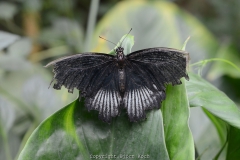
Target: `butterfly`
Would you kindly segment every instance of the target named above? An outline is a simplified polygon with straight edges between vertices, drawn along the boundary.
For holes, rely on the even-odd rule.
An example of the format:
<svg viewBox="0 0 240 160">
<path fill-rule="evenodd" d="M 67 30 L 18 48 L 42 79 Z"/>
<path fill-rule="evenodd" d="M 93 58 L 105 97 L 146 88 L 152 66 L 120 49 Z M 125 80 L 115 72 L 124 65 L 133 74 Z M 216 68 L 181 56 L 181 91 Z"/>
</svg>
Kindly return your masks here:
<svg viewBox="0 0 240 160">
<path fill-rule="evenodd" d="M 181 84 L 180 78 L 185 77 L 188 81 L 189 79 L 186 69 L 187 65 L 186 51 L 169 48 L 159 47 L 139 50 L 124 56 L 124 49 L 121 45 L 114 50 L 117 55 L 111 55 L 103 53 L 95 53 L 93 52 L 78 54 L 61 58 L 53 61 L 46 65 L 47 67 L 52 65 L 54 74 L 53 80 L 57 80 L 56 81 L 52 88 L 59 90 L 63 86 L 65 86 L 71 94 L 75 88 L 80 90 L 79 101 L 83 96 L 85 99 L 85 105 L 89 111 L 91 110 L 95 110 L 99 111 L 99 118 L 105 122 L 110 123 L 112 118 L 117 116 L 120 114 L 122 107 L 126 109 L 130 122 L 136 122 L 146 118 L 145 110 L 159 109 L 166 96 L 166 84 L 178 85 Z"/>
</svg>

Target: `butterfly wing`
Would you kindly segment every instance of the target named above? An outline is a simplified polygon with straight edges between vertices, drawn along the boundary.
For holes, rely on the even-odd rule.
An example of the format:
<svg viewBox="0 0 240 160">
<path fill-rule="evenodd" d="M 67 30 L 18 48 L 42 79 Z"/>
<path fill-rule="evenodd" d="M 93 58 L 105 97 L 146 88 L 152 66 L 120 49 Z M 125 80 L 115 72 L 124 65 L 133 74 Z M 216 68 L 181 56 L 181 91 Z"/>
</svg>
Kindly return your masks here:
<svg viewBox="0 0 240 160">
<path fill-rule="evenodd" d="M 71 56 L 61 58 L 47 64 L 46 67 L 53 65 L 53 72 L 55 73 L 54 78 L 56 82 L 53 87 L 55 89 L 61 89 L 62 86 L 65 86 L 68 90 L 68 91 L 72 93 L 74 88 L 76 88 L 81 91 L 82 96 L 85 97 L 85 95 L 91 94 L 93 91 L 93 82 L 94 84 L 99 86 L 95 86 L 96 90 L 101 84 L 96 82 L 102 82 L 98 80 L 101 80 L 106 76 L 104 75 L 109 73 L 107 69 L 113 62 L 114 57 L 110 55 L 97 53 L 86 53 L 82 54 L 79 54 Z M 89 89 L 90 87 L 90 90 L 86 90 Z"/>
<path fill-rule="evenodd" d="M 145 112 L 145 110 L 147 110 L 160 107 L 159 103 L 163 100 L 165 99 L 165 93 L 163 89 L 163 91 L 157 90 L 156 86 L 153 84 L 150 77 L 145 77 L 147 76 L 141 73 L 146 72 L 142 69 L 144 68 L 139 68 L 136 64 L 127 62 L 127 65 L 125 66 L 126 78 L 126 85 L 125 92 L 123 100 L 123 105 L 124 107 L 127 111 L 130 121 L 135 122 L 145 118 L 146 117 Z"/>
<path fill-rule="evenodd" d="M 188 80 L 188 76 L 186 70 L 187 60 L 185 56 L 186 52 L 178 50 L 166 48 L 151 48 L 133 52 L 127 56 L 126 64 L 125 68 L 127 77 L 126 86 L 123 102 L 124 106 L 127 110 L 131 122 L 132 121 L 137 121 L 145 118 L 145 110 L 156 108 L 160 108 L 160 104 L 165 98 L 165 94 L 166 84 L 170 84 L 174 85 L 181 84 L 180 78 L 184 77 Z"/>
<path fill-rule="evenodd" d="M 110 71 L 111 73 L 107 75 L 105 79 L 102 82 L 101 88 L 99 88 L 97 92 L 91 96 L 87 97 L 86 96 L 85 103 L 86 107 L 90 110 L 98 110 L 99 112 L 99 119 L 104 120 L 102 121 L 110 123 L 112 117 L 116 117 L 120 112 L 120 107 L 122 103 L 122 98 L 119 92 L 118 79 L 118 70 L 116 66 L 117 65 L 112 65 Z"/>
<path fill-rule="evenodd" d="M 107 122 L 111 122 L 111 117 L 116 117 L 119 113 L 119 109 L 121 102 L 121 97 L 118 92 L 117 78 L 116 72 L 117 68 L 115 63 L 114 56 L 106 54 L 96 53 L 85 53 L 61 58 L 47 64 L 46 67 L 53 65 L 54 78 L 56 82 L 52 88 L 61 89 L 62 86 L 65 86 L 69 92 L 73 92 L 73 89 L 76 88 L 81 91 L 80 97 L 85 97 L 85 104 L 88 110 L 99 110 L 99 116 L 103 121 Z"/>
<path fill-rule="evenodd" d="M 162 84 L 173 84 L 171 85 L 181 84 L 180 78 L 184 77 L 188 80 L 189 78 L 186 71 L 187 64 L 187 60 L 186 55 L 188 55 L 188 53 L 183 51 L 169 48 L 150 48 L 148 49 L 140 50 L 127 55 L 127 59 L 132 62 L 139 66 L 139 65 L 143 67 L 146 72 L 145 74 L 149 75 L 153 80 L 154 83 L 156 83 L 158 89 L 161 89 Z"/>
</svg>

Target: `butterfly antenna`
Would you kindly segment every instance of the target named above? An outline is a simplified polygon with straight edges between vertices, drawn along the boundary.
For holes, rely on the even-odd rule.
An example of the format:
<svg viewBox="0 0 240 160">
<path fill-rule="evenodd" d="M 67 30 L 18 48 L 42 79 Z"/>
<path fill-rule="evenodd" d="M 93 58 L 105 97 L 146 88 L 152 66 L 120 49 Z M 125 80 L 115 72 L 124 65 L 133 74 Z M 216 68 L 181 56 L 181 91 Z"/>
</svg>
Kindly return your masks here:
<svg viewBox="0 0 240 160">
<path fill-rule="evenodd" d="M 54 77 L 53 77 L 48 88 L 49 89 L 54 80 Z"/>
<path fill-rule="evenodd" d="M 114 43 L 100 36 L 98 37 L 102 39 L 103 39 L 115 45 L 118 45 Z"/>
<path fill-rule="evenodd" d="M 131 28 L 129 32 L 127 34 L 122 41 L 120 45 L 121 46 L 123 42 L 130 32 L 131 32 L 132 28 Z"/>
</svg>

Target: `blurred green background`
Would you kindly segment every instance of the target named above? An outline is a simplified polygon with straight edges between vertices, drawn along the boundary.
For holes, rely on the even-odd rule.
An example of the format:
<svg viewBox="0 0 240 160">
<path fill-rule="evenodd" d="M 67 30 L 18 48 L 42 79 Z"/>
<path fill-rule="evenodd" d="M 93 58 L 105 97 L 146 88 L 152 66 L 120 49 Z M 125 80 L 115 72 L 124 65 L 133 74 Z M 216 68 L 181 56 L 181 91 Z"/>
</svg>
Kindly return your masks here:
<svg viewBox="0 0 240 160">
<path fill-rule="evenodd" d="M 59 57 L 89 51 L 104 52 L 108 53 L 114 46 L 97 37 L 102 36 L 114 42 L 118 42 L 121 37 L 133 28 L 132 34 L 135 38 L 134 50 L 152 47 L 170 47 L 180 49 L 187 37 L 191 36 L 186 48 L 191 58 L 190 64 L 210 58 L 221 58 L 230 61 L 240 68 L 240 0 L 227 1 L 223 0 L 160 0 L 156 1 L 130 0 L 126 1 L 112 0 L 61 0 L 0 0 L 0 160 L 6 160 L 16 159 L 26 141 L 35 128 L 46 118 L 75 99 L 78 95 L 77 91 L 70 95 L 65 89 L 56 91 L 48 87 L 53 75 L 50 68 L 43 68 L 47 63 Z M 189 69 L 194 72 L 199 72 L 205 78 L 229 96 L 236 104 L 240 104 L 240 76 L 239 71 L 230 65 L 219 61 L 214 61 L 204 67 L 200 65 Z M 202 157 L 213 157 L 219 149 L 218 145 L 224 143 L 219 140 L 215 129 L 201 109 L 197 108 L 191 108 L 190 126 L 194 137 L 198 154 L 203 153 Z"/>
</svg>

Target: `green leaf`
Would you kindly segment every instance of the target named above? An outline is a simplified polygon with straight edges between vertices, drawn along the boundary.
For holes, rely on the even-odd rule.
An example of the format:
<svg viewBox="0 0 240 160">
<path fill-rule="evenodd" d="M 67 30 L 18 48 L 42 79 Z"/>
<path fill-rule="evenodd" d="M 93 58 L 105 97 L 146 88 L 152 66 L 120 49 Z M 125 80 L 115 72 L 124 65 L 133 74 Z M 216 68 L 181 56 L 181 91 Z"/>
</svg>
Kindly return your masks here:
<svg viewBox="0 0 240 160">
<path fill-rule="evenodd" d="M 225 142 L 218 152 L 213 159 L 214 160 L 219 160 L 219 159 L 221 155 L 222 153 L 223 155 L 223 152 L 226 147 L 228 141 L 226 139 Z"/>
<path fill-rule="evenodd" d="M 210 113 L 209 111 L 204 108 L 202 108 L 203 111 L 208 117 L 211 121 L 215 128 L 217 132 L 219 141 L 214 140 L 214 136 L 217 137 L 212 133 L 210 134 L 210 133 L 211 131 L 209 129 L 205 130 L 209 133 L 209 135 L 206 135 L 207 138 L 208 136 L 208 142 L 210 142 L 211 148 L 211 150 L 209 149 L 205 152 L 208 152 L 205 154 L 209 156 L 207 157 L 213 157 L 212 159 L 217 160 L 223 158 L 225 159 L 226 155 L 226 146 L 228 141 L 227 138 L 227 128 L 229 125 L 225 122 L 219 118 Z M 206 146 L 210 144 L 205 143 L 205 147 Z M 217 151 L 214 151 L 214 149 L 218 149 L 218 153 Z M 213 156 L 215 154 L 214 158 Z M 200 140 L 201 142 L 201 139 Z M 204 160 L 204 157 L 203 158 Z"/>
<path fill-rule="evenodd" d="M 196 138 L 194 142 L 195 142 L 195 146 L 199 155 L 201 160 L 204 160 L 213 159 L 215 156 L 219 151 L 223 145 L 220 140 L 219 137 L 218 133 L 216 129 L 212 123 L 208 123 L 207 125 L 206 122 L 203 128 L 203 131 L 200 130 L 200 132 L 203 132 L 197 137 L 199 138 L 193 137 Z M 225 152 L 224 150 L 224 154 L 221 154 L 220 159 L 224 157 Z M 202 120 L 203 122 L 205 121 L 203 120 Z M 200 121 L 201 123 L 201 120 Z"/>
<path fill-rule="evenodd" d="M 240 159 L 240 151 L 239 153 L 240 147 L 240 129 L 234 127 L 230 127 L 230 128 L 228 136 L 228 144 L 227 155 L 226 160 L 236 160 Z"/>
<path fill-rule="evenodd" d="M 193 139 L 189 126 L 189 118 L 190 114 L 189 110 L 189 106 L 186 92 L 184 79 L 182 79 L 183 84 L 182 85 L 174 86 L 174 87 L 170 85 L 167 87 L 166 94 L 167 95 L 166 99 L 163 103 L 162 108 L 164 127 L 165 138 L 166 144 L 168 150 L 169 156 L 171 160 L 194 160 L 194 151 L 195 153 Z"/>
<path fill-rule="evenodd" d="M 149 155 L 151 159 L 158 159 L 165 160 L 169 159 L 168 156 L 164 140 L 162 117 L 160 110 L 151 111 L 148 114 L 148 120 L 141 123 L 133 123 L 129 122 L 126 113 L 123 113 L 113 121 L 110 125 L 103 122 L 98 119 L 98 113 L 94 111 L 88 112 L 84 106 L 84 102 L 76 100 L 54 114 L 46 120 L 34 131 L 20 155 L 19 160 L 46 159 L 65 159 L 82 159 L 86 160 L 91 159 L 90 156 L 99 155 L 114 155 L 118 156 L 123 155 L 134 155 L 136 160 L 139 154 Z M 120 157 L 115 159 L 121 159 Z"/>
<path fill-rule="evenodd" d="M 183 45 L 182 50 L 185 51 L 186 47 L 187 44 L 190 38 L 190 35 L 185 41 Z"/>
<path fill-rule="evenodd" d="M 209 112 L 208 111 L 207 109 L 203 108 L 202 108 L 204 112 L 212 122 L 214 125 L 217 131 L 222 144 L 224 144 L 226 140 L 227 128 L 227 124 L 223 121 Z"/>
<path fill-rule="evenodd" d="M 231 99 L 230 99 L 222 92 L 208 82 L 203 79 L 197 75 L 195 74 L 189 74 L 190 78 L 190 81 L 186 83 L 189 100 L 190 105 L 193 107 L 201 106 L 217 117 L 221 119 L 231 125 L 235 127 L 240 128 L 240 111 Z"/>
</svg>

